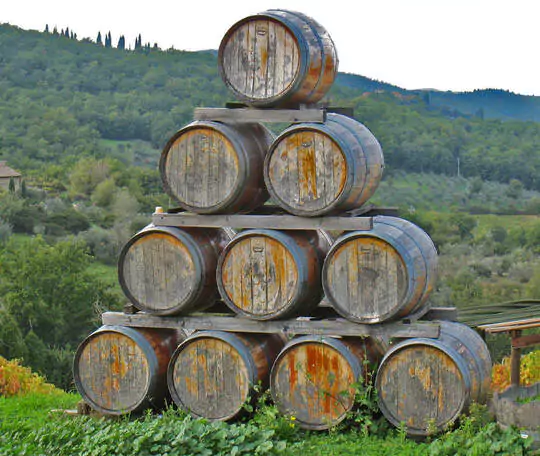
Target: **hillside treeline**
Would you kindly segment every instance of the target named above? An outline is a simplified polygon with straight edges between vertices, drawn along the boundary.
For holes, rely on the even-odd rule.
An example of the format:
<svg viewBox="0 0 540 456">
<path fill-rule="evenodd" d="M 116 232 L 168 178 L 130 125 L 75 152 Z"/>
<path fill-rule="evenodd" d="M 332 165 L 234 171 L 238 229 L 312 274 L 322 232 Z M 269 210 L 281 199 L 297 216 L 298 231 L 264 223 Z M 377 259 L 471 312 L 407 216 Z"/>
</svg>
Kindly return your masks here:
<svg viewBox="0 0 540 456">
<path fill-rule="evenodd" d="M 103 140 L 144 140 L 159 149 L 172 133 L 191 120 L 193 108 L 197 106 L 221 106 L 231 98 L 219 77 L 215 55 L 210 52 L 195 53 L 144 47 L 131 51 L 101 46 L 88 40 L 79 41 L 60 35 L 26 31 L 2 24 L 0 33 L 0 156 L 18 168 L 27 169 L 42 167 L 43 163 L 73 163 L 84 154 L 102 158 L 111 151 Z M 530 189 L 540 189 L 540 124 L 532 122 L 485 120 L 480 116 L 464 116 L 454 109 L 434 106 L 426 96 L 396 92 L 370 93 L 343 84 L 335 84 L 327 100 L 331 105 L 351 106 L 355 108 L 356 117 L 373 130 L 383 146 L 388 167 L 418 172 L 428 172 L 509 182 L 516 178 Z"/>
</svg>

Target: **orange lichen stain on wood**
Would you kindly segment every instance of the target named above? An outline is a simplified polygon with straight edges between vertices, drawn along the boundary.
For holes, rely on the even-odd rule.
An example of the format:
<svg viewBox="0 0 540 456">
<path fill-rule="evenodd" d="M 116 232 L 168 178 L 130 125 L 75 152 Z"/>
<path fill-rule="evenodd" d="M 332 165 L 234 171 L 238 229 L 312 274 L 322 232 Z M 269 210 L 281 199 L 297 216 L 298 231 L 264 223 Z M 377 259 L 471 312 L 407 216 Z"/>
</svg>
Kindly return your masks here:
<svg viewBox="0 0 540 456">
<path fill-rule="evenodd" d="M 298 376 L 296 361 L 295 357 L 290 354 L 288 355 L 287 356 L 287 361 L 289 369 L 289 380 L 290 390 L 292 391 L 296 388 L 297 384 Z"/>
</svg>

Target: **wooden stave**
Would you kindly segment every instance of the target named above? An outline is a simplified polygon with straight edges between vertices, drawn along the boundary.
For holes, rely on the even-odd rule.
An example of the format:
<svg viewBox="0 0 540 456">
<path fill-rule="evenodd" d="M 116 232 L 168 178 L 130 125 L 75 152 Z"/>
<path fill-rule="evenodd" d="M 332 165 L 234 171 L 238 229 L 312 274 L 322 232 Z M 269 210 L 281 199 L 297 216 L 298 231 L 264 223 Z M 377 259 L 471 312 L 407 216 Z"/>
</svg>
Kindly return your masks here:
<svg viewBox="0 0 540 456">
<path fill-rule="evenodd" d="M 396 417 L 384 402 L 387 395 L 382 378 L 392 357 L 398 355 L 401 351 L 418 347 L 425 347 L 436 350 L 453 361 L 461 376 L 461 385 L 456 379 L 451 386 L 453 391 L 462 389 L 463 393 L 456 406 L 454 414 L 443 422 L 430 424 L 426 423 L 424 427 L 407 425 L 407 434 L 413 436 L 425 436 L 443 431 L 463 414 L 467 412 L 473 402 L 485 404 L 490 390 L 491 374 L 491 360 L 488 348 L 478 334 L 472 329 L 460 323 L 447 321 L 439 321 L 441 331 L 438 339 L 415 338 L 405 340 L 395 345 L 386 353 L 379 366 L 376 377 L 375 384 L 376 388 L 379 393 L 379 408 L 387 420 L 395 427 L 401 427 L 406 417 Z M 411 384 L 407 386 L 407 396 L 413 394 Z M 399 381 L 392 382 L 387 383 L 395 386 Z M 443 364 L 441 360 L 437 363 L 433 362 L 433 365 Z M 411 370 L 414 366 L 409 366 L 409 376 Z M 417 403 L 425 403 L 418 398 Z M 438 416 L 441 411 L 439 406 Z"/>
<path fill-rule="evenodd" d="M 318 344 L 329 347 L 341 355 L 349 366 L 353 376 L 353 380 L 350 384 L 350 389 L 357 383 L 367 382 L 371 380 L 371 373 L 370 369 L 374 367 L 382 357 L 383 347 L 379 342 L 371 338 L 315 336 L 302 336 L 293 339 L 282 349 L 275 361 L 270 376 L 270 390 L 274 403 L 282 414 L 295 417 L 295 422 L 302 428 L 310 430 L 326 430 L 340 423 L 354 406 L 354 395 L 337 393 L 339 396 L 343 396 L 342 400 L 349 398 L 349 403 L 344 406 L 341 400 L 340 402 L 344 409 L 343 413 L 332 421 L 325 419 L 321 419 L 317 422 L 304 418 L 302 411 L 297 409 L 291 404 L 287 404 L 285 397 L 280 391 L 281 382 L 277 376 L 289 375 L 289 385 L 297 382 L 290 379 L 291 373 L 295 379 L 298 374 L 296 370 L 303 367 L 300 363 L 289 363 L 288 368 L 281 369 L 281 363 L 285 362 L 290 351 L 307 344 Z M 315 374 L 323 372 L 324 367 L 315 365 Z M 300 393 L 301 397 L 311 396 L 308 392 Z M 309 380 L 312 384 L 316 383 L 313 378 Z M 331 393 L 323 396 L 332 397 Z"/>
<path fill-rule="evenodd" d="M 407 316 L 415 312 L 422 312 L 427 309 L 427 300 L 434 287 L 437 275 L 436 271 L 438 262 L 436 249 L 430 237 L 419 227 L 406 220 L 389 216 L 375 216 L 373 220 L 373 229 L 369 231 L 355 231 L 346 233 L 336 240 L 325 259 L 322 272 L 322 283 L 325 295 L 336 311 L 346 319 L 359 323 L 379 323 Z M 361 238 L 380 240 L 394 248 L 406 267 L 407 283 L 407 293 L 401 304 L 391 308 L 379 315 L 370 317 L 352 314 L 346 307 L 346 303 L 339 302 L 336 298 L 328 278 L 334 255 L 345 243 Z"/>
<path fill-rule="evenodd" d="M 288 212 L 294 215 L 309 217 L 328 215 L 354 209 L 360 207 L 371 198 L 379 185 L 384 167 L 384 158 L 381 146 L 373 134 L 362 123 L 343 115 L 328 112 L 326 122 L 322 124 L 309 122 L 293 124 L 281 133 L 272 144 L 264 162 L 264 179 L 267 190 L 278 205 Z M 320 208 L 307 209 L 293 206 L 282 198 L 276 189 L 282 185 L 282 181 L 275 179 L 272 167 L 272 160 L 279 147 L 290 137 L 308 132 L 321 134 L 332 140 L 338 147 L 345 159 L 346 169 L 346 180 L 343 188 L 331 203 Z"/>
<path fill-rule="evenodd" d="M 310 311 L 318 305 L 323 297 L 320 279 L 320 273 L 325 256 L 328 250 L 331 237 L 323 230 L 301 232 L 293 230 L 280 230 L 255 229 L 244 231 L 236 236 L 223 250 L 219 258 L 216 274 L 216 278 L 219 292 L 223 301 L 233 312 L 243 317 L 258 320 L 273 320 L 287 318 L 293 316 L 304 316 L 309 315 Z M 275 240 L 285 247 L 292 256 L 295 262 L 295 268 L 299 275 L 295 292 L 291 300 L 293 304 L 289 305 L 278 312 L 256 315 L 245 310 L 234 302 L 228 293 L 223 279 L 225 264 L 228 255 L 234 246 L 245 239 L 256 236 L 262 236 Z"/>
<path fill-rule="evenodd" d="M 196 228 L 181 228 L 149 225 L 132 237 L 124 246 L 120 253 L 117 266 L 119 283 L 125 295 L 137 309 L 155 315 L 163 316 L 184 314 L 198 310 L 203 310 L 213 305 L 218 295 L 214 272 L 217 266 L 218 258 L 220 253 L 228 242 L 234 237 L 235 232 L 230 228 L 215 229 L 209 228 L 202 229 Z M 126 281 L 124 272 L 125 260 L 130 248 L 140 239 L 153 233 L 170 235 L 186 246 L 190 253 L 194 264 L 196 277 L 194 281 L 196 286 L 183 301 L 162 309 L 157 309 L 143 302 L 134 295 Z"/>
<path fill-rule="evenodd" d="M 185 334 L 182 330 L 139 328 L 135 328 L 120 326 L 110 326 L 104 325 L 86 338 L 77 348 L 73 364 L 74 383 L 79 393 L 87 404 L 97 412 L 105 415 L 118 416 L 130 413 L 139 413 L 148 408 L 159 409 L 164 406 L 168 395 L 166 380 L 167 367 L 172 354 L 179 342 L 185 338 Z M 86 348 L 96 338 L 109 333 L 116 333 L 131 339 L 141 350 L 147 359 L 148 367 L 147 389 L 136 403 L 127 408 L 118 408 L 108 407 L 95 401 L 90 393 L 85 388 L 81 370 L 80 361 Z M 133 359 L 129 359 L 124 362 L 128 366 L 134 365 Z M 103 371 L 96 373 L 103 377 Z M 105 385 L 101 391 L 106 390 Z"/>
<path fill-rule="evenodd" d="M 225 84 L 239 99 L 252 106 L 259 107 L 281 107 L 297 103 L 312 104 L 322 99 L 331 87 L 337 75 L 338 59 L 336 48 L 328 32 L 317 22 L 311 18 L 299 12 L 277 9 L 271 9 L 242 19 L 229 28 L 221 42 L 218 53 L 218 66 L 221 77 Z M 276 95 L 260 99 L 255 99 L 234 87 L 224 67 L 224 58 L 225 50 L 232 36 L 240 28 L 251 21 L 266 20 L 274 22 L 282 26 L 291 33 L 301 55 L 299 67 L 291 84 L 280 93 Z"/>
<path fill-rule="evenodd" d="M 267 389 L 270 371 L 277 355 L 285 344 L 285 337 L 281 334 L 254 334 L 236 333 L 214 330 L 196 332 L 179 345 L 172 356 L 167 371 L 167 385 L 172 399 L 177 406 L 197 418 L 204 418 L 217 421 L 228 421 L 240 417 L 246 413 L 245 404 L 254 403 L 259 394 Z M 203 338 L 216 339 L 224 342 L 232 347 L 239 353 L 247 372 L 247 378 L 249 386 L 249 391 L 233 408 L 220 417 L 208 416 L 195 412 L 179 392 L 175 380 L 175 365 L 184 350 L 195 341 Z"/>
<path fill-rule="evenodd" d="M 165 192 L 187 211 L 203 214 L 218 214 L 247 213 L 264 204 L 269 196 L 264 184 L 262 169 L 265 155 L 274 137 L 272 133 L 260 123 L 248 123 L 228 124 L 212 121 L 193 121 L 175 133 L 169 140 L 162 150 L 159 163 L 159 170 Z M 236 161 L 238 165 L 238 180 L 232 193 L 223 201 L 209 207 L 200 207 L 182 200 L 169 181 L 168 177 L 167 161 L 172 148 L 182 136 L 197 129 L 209 129 L 221 134 L 231 142 L 236 153 Z"/>
</svg>

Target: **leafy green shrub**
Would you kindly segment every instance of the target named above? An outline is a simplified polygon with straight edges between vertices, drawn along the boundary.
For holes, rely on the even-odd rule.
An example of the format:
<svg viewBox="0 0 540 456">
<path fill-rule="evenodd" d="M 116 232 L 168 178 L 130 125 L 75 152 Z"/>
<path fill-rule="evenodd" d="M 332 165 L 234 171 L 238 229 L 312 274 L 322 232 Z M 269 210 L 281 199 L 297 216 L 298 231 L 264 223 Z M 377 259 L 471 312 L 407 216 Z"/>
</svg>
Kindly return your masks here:
<svg viewBox="0 0 540 456">
<path fill-rule="evenodd" d="M 494 422 L 490 422 L 483 406 L 472 406 L 470 417 L 462 417 L 460 427 L 455 431 L 446 433 L 441 437 L 432 442 L 429 448 L 429 456 L 493 456 L 498 455 L 519 456 L 528 454 L 528 449 L 532 443 L 531 439 L 524 440 L 516 429 L 510 428 L 503 430 Z"/>
<path fill-rule="evenodd" d="M 148 414 L 138 420 L 122 419 L 116 421 L 86 417 L 71 419 L 57 418 L 38 427 L 24 432 L 10 432 L 0 438 L 0 454 L 49 454 L 57 456 L 87 455 L 92 456 L 127 455 L 167 455 L 171 456 L 196 455 L 258 455 L 282 453 L 286 447 L 286 443 L 276 438 L 274 431 L 245 423 L 228 425 L 222 422 L 208 422 L 204 420 L 196 420 L 180 412 L 168 410 L 160 416 Z M 7 446 L 13 453 L 1 453 Z M 22 453 L 23 448 L 28 453 Z"/>
</svg>

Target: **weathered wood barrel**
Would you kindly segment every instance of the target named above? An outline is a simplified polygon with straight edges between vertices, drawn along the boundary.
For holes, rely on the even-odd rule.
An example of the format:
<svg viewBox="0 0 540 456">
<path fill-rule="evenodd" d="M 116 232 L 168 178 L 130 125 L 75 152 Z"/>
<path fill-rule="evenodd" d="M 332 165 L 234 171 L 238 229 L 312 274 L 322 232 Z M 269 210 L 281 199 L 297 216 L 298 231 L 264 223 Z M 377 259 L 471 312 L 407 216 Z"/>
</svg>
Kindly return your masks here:
<svg viewBox="0 0 540 456">
<path fill-rule="evenodd" d="M 417 338 L 404 341 L 397 344 L 387 352 L 380 365 L 376 379 L 376 385 L 379 395 L 379 406 L 385 417 L 395 426 L 405 423 L 409 435 L 427 435 L 431 432 L 442 431 L 462 414 L 467 412 L 468 407 L 472 402 L 485 403 L 490 386 L 491 370 L 491 362 L 488 349 L 481 337 L 472 329 L 460 323 L 441 321 L 440 337 L 436 339 Z"/>
<path fill-rule="evenodd" d="M 236 313 L 252 319 L 267 320 L 302 315 L 309 315 L 309 311 L 316 306 L 322 298 L 322 290 L 320 277 L 324 256 L 329 250 L 327 235 L 316 231 L 281 231 L 264 229 L 245 231 L 236 236 L 224 249 L 219 259 L 217 273 L 218 287 L 223 301 Z"/>
<path fill-rule="evenodd" d="M 373 339 L 323 337 L 319 336 L 304 336 L 291 340 L 278 356 L 272 369 L 270 380 L 271 395 L 281 413 L 295 417 L 299 426 L 306 429 L 320 430 L 329 428 L 341 422 L 353 407 L 355 395 L 355 386 L 363 382 L 368 374 L 369 364 L 377 362 L 383 356 L 379 346 Z"/>
<path fill-rule="evenodd" d="M 224 82 L 240 100 L 255 106 L 280 106 L 296 103 L 314 103 L 320 100 L 330 88 L 337 74 L 338 61 L 336 49 L 327 31 L 313 19 L 301 13 L 284 10 L 269 10 L 240 20 L 232 26 L 225 35 L 220 45 L 218 56 L 218 66 Z"/>
<path fill-rule="evenodd" d="M 178 131 L 169 141 L 164 148 L 160 160 L 160 172 L 165 191 L 186 210 L 203 214 L 248 212 L 263 204 L 269 198 L 264 186 L 263 171 L 264 158 L 273 139 L 272 133 L 261 124 L 254 123 L 244 124 L 225 124 L 209 121 L 195 121 Z"/>
<path fill-rule="evenodd" d="M 182 343 L 175 352 L 169 365 L 167 377 L 169 389 L 173 400 L 179 407 L 197 417 L 225 421 L 240 416 L 245 410 L 245 405 L 256 399 L 257 393 L 254 388 L 260 384 L 263 389 L 267 387 L 269 373 L 274 360 L 284 344 L 284 337 L 280 335 L 252 334 L 238 334 L 219 331 L 202 331 L 196 333 Z"/>
<path fill-rule="evenodd" d="M 103 326 L 85 339 L 78 348 L 74 360 L 74 382 L 83 399 L 95 410 L 105 415 L 119 415 L 139 412 L 148 408 L 158 408 L 164 405 L 164 400 L 168 394 L 166 380 L 167 366 L 176 347 L 185 337 L 181 331 L 166 329 L 137 329 L 119 326 Z"/>
<path fill-rule="evenodd" d="M 438 259 L 435 247 L 429 236 L 420 228 L 407 220 L 386 216 L 378 216 L 373 218 L 373 229 L 369 231 L 356 231 L 345 234 L 334 243 L 324 263 L 322 278 L 323 286 L 326 296 L 338 313 L 350 320 L 363 323 L 375 323 L 406 316 L 412 313 L 427 310 L 426 301 L 435 284 Z"/>
<path fill-rule="evenodd" d="M 123 248 L 119 256 L 118 269 L 119 282 L 124 293 L 137 309 L 156 315 L 171 315 L 201 310 L 212 305 L 218 296 L 215 274 L 219 254 L 235 233 L 229 228 L 222 229 L 159 227 L 150 225 L 131 238 Z"/>
<path fill-rule="evenodd" d="M 276 203 L 292 214 L 304 216 L 319 216 L 348 210 L 360 207 L 372 196 L 379 184 L 384 166 L 384 160 L 381 147 L 374 135 L 363 125 L 350 117 L 329 113 L 325 124 L 309 123 L 297 123 L 283 131 L 273 143 L 265 160 L 264 176 L 267 188 Z"/>
</svg>

